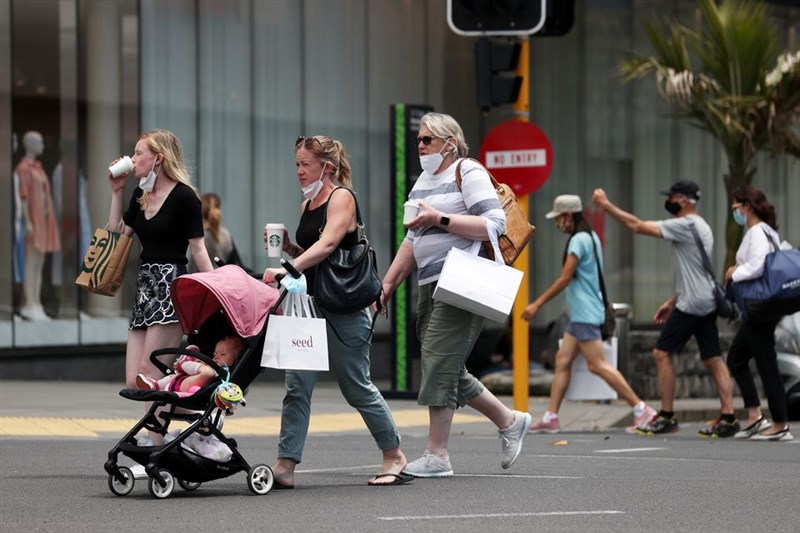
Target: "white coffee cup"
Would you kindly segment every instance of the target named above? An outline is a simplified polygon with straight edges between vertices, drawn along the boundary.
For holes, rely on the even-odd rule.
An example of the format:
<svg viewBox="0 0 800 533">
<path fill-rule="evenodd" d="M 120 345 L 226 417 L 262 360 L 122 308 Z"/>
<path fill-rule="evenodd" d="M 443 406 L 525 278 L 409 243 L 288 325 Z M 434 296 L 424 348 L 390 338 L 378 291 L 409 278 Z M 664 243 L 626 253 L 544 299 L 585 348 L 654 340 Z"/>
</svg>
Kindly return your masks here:
<svg viewBox="0 0 800 533">
<path fill-rule="evenodd" d="M 404 203 L 404 209 L 403 224 L 408 224 L 416 218 L 419 212 L 419 202 L 414 200 L 409 200 Z"/>
<path fill-rule="evenodd" d="M 111 172 L 112 176 L 116 178 L 121 176 L 126 173 L 133 171 L 133 164 L 131 158 L 128 156 L 122 156 L 119 160 L 109 167 L 109 171 Z"/>
<path fill-rule="evenodd" d="M 265 227 L 267 234 L 267 251 L 269 257 L 281 257 L 283 249 L 283 242 L 285 227 L 283 224 L 277 223 L 268 223 Z"/>
</svg>

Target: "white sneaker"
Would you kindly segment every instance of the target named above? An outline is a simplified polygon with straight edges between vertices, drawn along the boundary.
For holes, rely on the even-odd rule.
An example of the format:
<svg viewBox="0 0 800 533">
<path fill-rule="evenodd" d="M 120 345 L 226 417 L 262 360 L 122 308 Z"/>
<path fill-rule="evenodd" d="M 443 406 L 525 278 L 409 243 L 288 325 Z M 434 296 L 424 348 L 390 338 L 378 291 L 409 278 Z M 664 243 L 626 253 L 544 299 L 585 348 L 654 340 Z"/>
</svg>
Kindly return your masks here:
<svg viewBox="0 0 800 533">
<path fill-rule="evenodd" d="M 736 433 L 734 436 L 735 439 L 748 439 L 753 436 L 768 429 L 772 427 L 772 425 L 763 415 L 759 419 L 749 426 Z"/>
<path fill-rule="evenodd" d="M 136 464 L 129 467 L 132 473 L 133 473 L 134 479 L 146 479 L 149 477 L 145 471 L 145 467 L 140 464 Z"/>
<path fill-rule="evenodd" d="M 636 416 L 633 417 L 633 425 L 626 428 L 625 432 L 629 434 L 636 434 L 636 429 L 643 426 L 657 416 L 657 411 L 650 406 L 646 405 L 641 416 L 638 417 Z"/>
<path fill-rule="evenodd" d="M 403 472 L 421 478 L 448 477 L 453 476 L 453 472 L 449 458 L 442 459 L 436 456 L 428 450 L 425 450 L 423 456 L 407 465 Z"/>
<path fill-rule="evenodd" d="M 508 428 L 504 429 L 498 430 L 501 443 L 503 458 L 501 462 L 502 469 L 508 469 L 515 463 L 521 451 L 524 438 L 527 434 L 532 421 L 531 414 L 517 411 L 513 411 L 514 421 Z"/>
</svg>

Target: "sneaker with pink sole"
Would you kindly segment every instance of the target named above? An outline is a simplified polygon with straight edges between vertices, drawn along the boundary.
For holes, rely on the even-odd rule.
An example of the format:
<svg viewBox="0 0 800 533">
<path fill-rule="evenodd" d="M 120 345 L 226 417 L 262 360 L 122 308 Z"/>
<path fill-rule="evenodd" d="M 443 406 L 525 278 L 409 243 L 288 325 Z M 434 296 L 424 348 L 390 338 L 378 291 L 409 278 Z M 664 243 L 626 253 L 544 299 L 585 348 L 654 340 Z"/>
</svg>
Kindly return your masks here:
<svg viewBox="0 0 800 533">
<path fill-rule="evenodd" d="M 626 433 L 631 434 L 636 434 L 636 429 L 644 425 L 651 420 L 657 415 L 657 411 L 648 405 L 646 405 L 642 415 L 638 417 L 636 416 L 633 417 L 633 425 L 628 427 L 625 429 Z"/>
<path fill-rule="evenodd" d="M 553 418 L 550 422 L 546 422 L 542 419 L 536 421 L 531 425 L 529 429 L 529 433 L 543 433 L 556 434 L 560 432 L 560 427 L 558 418 Z"/>
</svg>

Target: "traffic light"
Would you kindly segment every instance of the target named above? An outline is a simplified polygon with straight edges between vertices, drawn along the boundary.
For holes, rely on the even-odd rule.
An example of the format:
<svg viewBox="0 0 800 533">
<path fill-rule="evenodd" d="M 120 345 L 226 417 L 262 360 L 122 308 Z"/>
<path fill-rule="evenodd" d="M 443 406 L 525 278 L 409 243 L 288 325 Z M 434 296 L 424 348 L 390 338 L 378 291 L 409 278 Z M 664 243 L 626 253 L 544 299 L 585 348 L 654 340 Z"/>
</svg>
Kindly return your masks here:
<svg viewBox="0 0 800 533">
<path fill-rule="evenodd" d="M 575 4 L 574 0 L 547 0 L 546 9 L 546 19 L 544 25 L 535 35 L 537 37 L 562 36 L 568 33 L 572 28 L 574 24 L 575 12 Z"/>
<path fill-rule="evenodd" d="M 478 104 L 483 110 L 487 110 L 491 107 L 515 102 L 518 98 L 523 79 L 515 73 L 519 59 L 521 45 L 517 42 L 493 41 L 483 36 L 476 42 L 475 49 L 477 84 L 477 94 Z"/>
<path fill-rule="evenodd" d="M 468 36 L 484 36 L 499 35 L 514 36 L 529 35 L 541 29 L 545 22 L 545 7 L 547 0 L 447 0 L 447 7 L 448 24 L 455 33 Z M 565 0 L 555 0 L 560 2 Z"/>
</svg>

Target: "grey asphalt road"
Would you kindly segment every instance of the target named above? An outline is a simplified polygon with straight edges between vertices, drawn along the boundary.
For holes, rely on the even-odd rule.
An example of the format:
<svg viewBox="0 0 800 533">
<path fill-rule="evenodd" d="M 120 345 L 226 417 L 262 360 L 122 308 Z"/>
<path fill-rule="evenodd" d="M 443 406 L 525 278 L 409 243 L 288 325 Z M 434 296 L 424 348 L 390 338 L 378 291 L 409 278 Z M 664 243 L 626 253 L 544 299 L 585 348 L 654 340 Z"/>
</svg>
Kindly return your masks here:
<svg viewBox="0 0 800 533">
<path fill-rule="evenodd" d="M 418 479 L 406 486 L 371 488 L 365 482 L 377 469 L 379 455 L 366 431 L 312 435 L 296 478 L 297 489 L 258 496 L 249 493 L 243 473 L 208 483 L 191 493 L 178 489 L 169 499 L 157 500 L 149 495 L 145 482 L 139 480 L 130 495 L 121 498 L 110 493 L 102 464 L 115 441 L 110 438 L 70 439 L 0 438 L 0 532 L 52 532 L 231 531 L 350 532 L 354 531 L 451 532 L 478 531 L 577 531 L 618 532 L 660 531 L 800 532 L 800 446 L 797 441 L 784 443 L 701 440 L 695 437 L 696 427 L 688 425 L 680 432 L 661 439 L 626 435 L 622 429 L 603 432 L 569 432 L 558 435 L 529 435 L 518 463 L 507 472 L 499 468 L 499 441 L 481 424 L 480 431 L 464 425 L 451 438 L 451 457 L 456 476 L 445 479 Z M 250 463 L 272 463 L 277 443 L 275 436 L 239 437 L 240 450 Z M 425 446 L 424 427 L 406 432 L 402 446 L 412 460 Z"/>
</svg>

